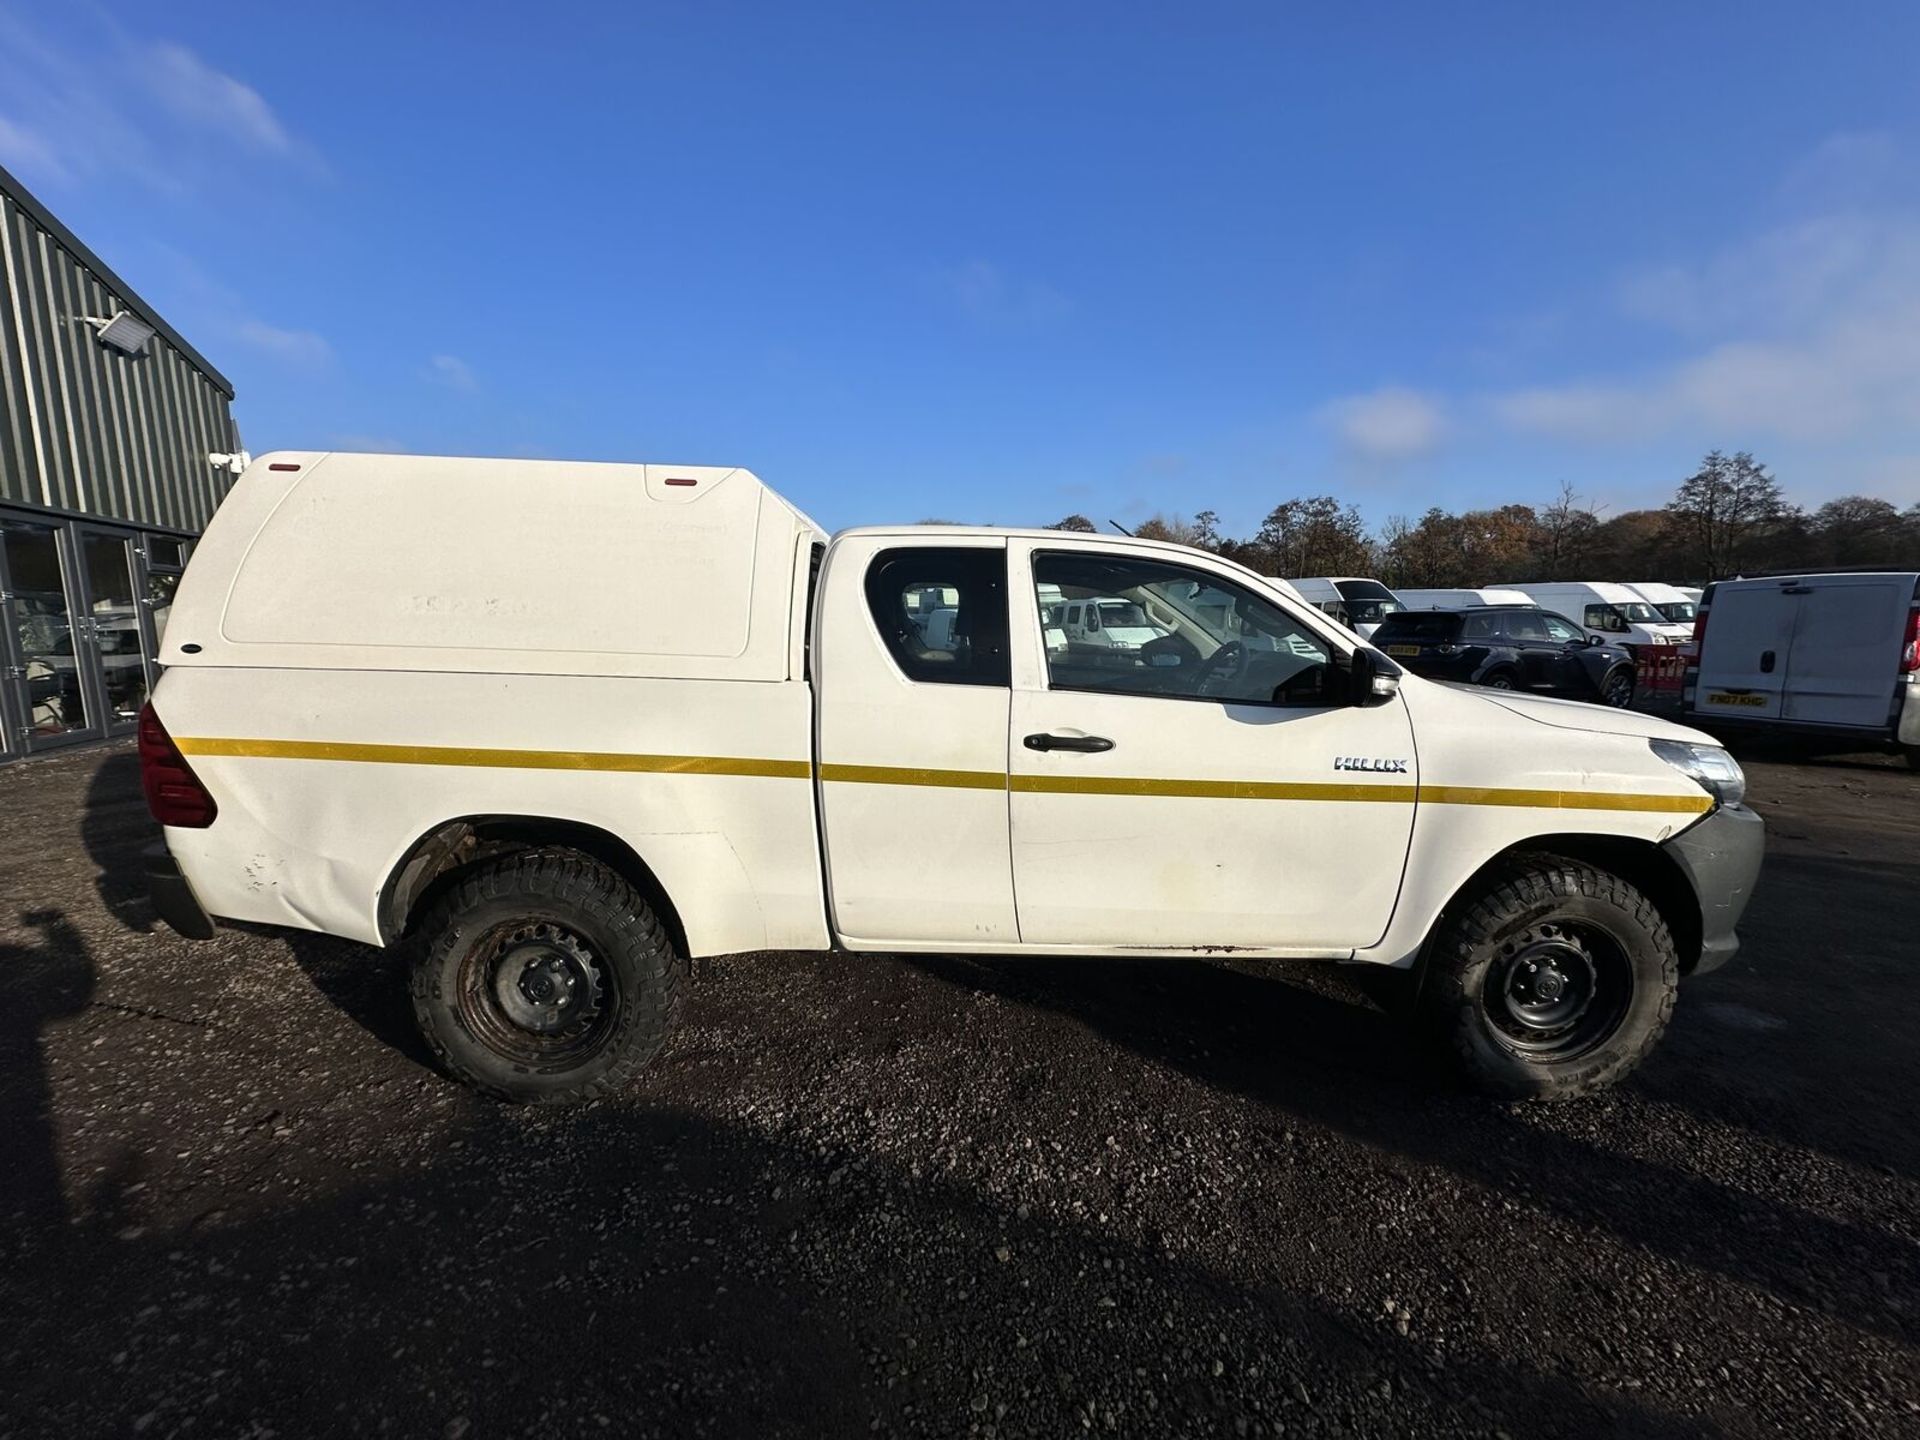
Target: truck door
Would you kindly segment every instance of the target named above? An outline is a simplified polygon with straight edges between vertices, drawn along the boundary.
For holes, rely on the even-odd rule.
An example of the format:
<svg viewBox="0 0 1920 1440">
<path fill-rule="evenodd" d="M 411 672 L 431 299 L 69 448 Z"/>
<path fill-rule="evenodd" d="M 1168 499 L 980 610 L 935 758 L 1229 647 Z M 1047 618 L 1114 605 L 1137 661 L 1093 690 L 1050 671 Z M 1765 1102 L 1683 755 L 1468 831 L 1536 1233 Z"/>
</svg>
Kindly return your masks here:
<svg viewBox="0 0 1920 1440">
<path fill-rule="evenodd" d="M 1699 666 L 1695 703 L 1697 712 L 1737 719 L 1776 719 L 1782 717 L 1782 698 L 1801 594 L 1788 593 L 1793 581 L 1719 586 L 1715 589 Z"/>
<path fill-rule="evenodd" d="M 1911 581 L 1894 575 L 1828 576 L 1786 584 L 1782 594 L 1798 594 L 1798 606 L 1780 711 L 1784 719 L 1803 723 L 1885 728 L 1890 717 L 1911 597 Z M 1709 638 L 1722 619 L 1717 604 L 1710 622 Z"/>
<path fill-rule="evenodd" d="M 1063 540 L 1011 540 L 1014 682 L 1008 755 L 1013 871 L 1021 939 L 1028 944 L 1173 948 L 1233 946 L 1342 950 L 1376 942 L 1391 919 L 1412 828 L 1417 766 L 1406 708 L 1398 700 L 1367 709 L 1344 704 L 1337 667 L 1346 652 L 1331 626 L 1310 625 L 1230 573 L 1172 561 L 1154 552 Z M 1044 648 L 1036 587 L 1057 587 L 1069 601 L 1121 597 L 1143 611 L 1154 637 L 1132 646 Z"/>
<path fill-rule="evenodd" d="M 834 542 L 823 568 L 814 648 L 817 766 L 830 915 L 835 930 L 852 949 L 926 949 L 958 942 L 1014 944 L 1017 936 L 1009 855 L 1005 760 L 1009 710 L 1006 545 L 1002 537 L 942 537 L 940 545 L 915 544 L 911 537 L 857 535 Z"/>
</svg>

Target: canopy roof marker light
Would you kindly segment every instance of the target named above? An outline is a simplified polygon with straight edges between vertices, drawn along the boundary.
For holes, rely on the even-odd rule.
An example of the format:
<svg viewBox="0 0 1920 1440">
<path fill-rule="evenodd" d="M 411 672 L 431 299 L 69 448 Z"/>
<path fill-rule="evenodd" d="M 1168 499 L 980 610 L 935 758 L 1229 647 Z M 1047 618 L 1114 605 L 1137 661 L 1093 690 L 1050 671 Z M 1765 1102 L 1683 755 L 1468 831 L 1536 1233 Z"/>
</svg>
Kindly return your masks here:
<svg viewBox="0 0 1920 1440">
<path fill-rule="evenodd" d="M 86 323 L 94 327 L 101 342 L 132 356 L 140 355 L 156 332 L 155 326 L 141 319 L 132 312 L 123 309 L 111 317 L 104 319 L 89 316 L 79 317 Z"/>
</svg>

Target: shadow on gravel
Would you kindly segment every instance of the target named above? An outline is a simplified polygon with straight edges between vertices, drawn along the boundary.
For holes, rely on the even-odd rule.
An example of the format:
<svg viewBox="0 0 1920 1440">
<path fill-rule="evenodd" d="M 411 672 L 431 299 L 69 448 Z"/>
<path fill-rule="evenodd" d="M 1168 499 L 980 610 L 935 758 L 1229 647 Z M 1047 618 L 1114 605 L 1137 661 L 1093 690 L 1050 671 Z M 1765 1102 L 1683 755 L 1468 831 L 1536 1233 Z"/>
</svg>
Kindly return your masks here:
<svg viewBox="0 0 1920 1440">
<path fill-rule="evenodd" d="M 90 781 L 81 822 L 81 838 L 88 854 L 99 870 L 94 885 L 105 910 L 127 929 L 143 933 L 153 931 L 154 919 L 140 866 L 141 849 L 159 838 L 159 831 L 148 812 L 140 781 L 138 756 L 128 751 L 110 755 L 97 766 Z"/>
<path fill-rule="evenodd" d="M 1712 1427 L 1581 1388 L 1503 1354 L 1455 1346 L 1442 1367 L 1424 1345 L 1295 1293 L 1238 1287 L 1181 1260 L 1067 1224 L 1025 1217 L 947 1180 L 913 1178 L 887 1162 L 678 1113 L 603 1106 L 561 1115 L 478 1106 L 474 1123 L 432 1135 L 434 1161 L 307 1199 L 277 1189 L 266 1213 L 154 1233 L 115 1217 L 53 1227 L 0 1294 L 0 1330 L 44 1359 L 13 1368 L 5 1408 L 21 1434 L 180 1433 L 612 1434 L 742 1436 L 920 1434 L 1397 1434 L 1688 1437 Z M 33 1348 L 57 1309 L 58 1343 Z"/>
<path fill-rule="evenodd" d="M 1580 1224 L 1602 1227 L 1646 1250 L 1909 1344 L 1920 1337 L 1920 1313 L 1906 1313 L 1888 1302 L 1920 1291 L 1920 1248 L 1894 1234 L 1840 1221 L 1660 1164 L 1607 1150 L 1526 1119 L 1524 1110 L 1447 1090 L 1416 1058 L 1400 1023 L 1358 1002 L 1347 1003 L 1290 983 L 1282 975 L 1252 974 L 1212 964 L 1160 962 L 1158 975 L 1126 975 L 1115 961 L 917 957 L 907 961 L 957 985 L 1067 1014 L 1145 1057 L 1363 1141 L 1538 1205 Z"/>
<path fill-rule="evenodd" d="M 250 933 L 285 943 L 306 978 L 323 997 L 380 1042 L 421 1067 L 434 1068 L 431 1054 L 418 1032 L 408 991 L 406 956 L 400 949 L 381 949 L 317 933 L 260 926 L 236 926 Z"/>
<path fill-rule="evenodd" d="M 1662 1101 L 1766 1139 L 1908 1178 L 1920 1176 L 1920 1100 L 1916 1099 L 1913 1029 L 1904 1002 L 1912 987 L 1912 940 L 1899 922 L 1920 890 L 1920 857 L 1890 843 L 1875 859 L 1780 850 L 1770 855 L 1742 929 L 1749 948 L 1729 969 L 1684 986 L 1675 1027 L 1639 1084 Z"/>
<path fill-rule="evenodd" d="M 0 1136 L 5 1138 L 0 1158 L 0 1216 L 7 1216 L 4 1234 L 14 1241 L 36 1226 L 61 1226 L 66 1216 L 47 1072 L 40 1031 L 49 1023 L 81 1012 L 90 1002 L 96 986 L 96 970 L 82 938 L 60 910 L 40 910 L 20 914 L 19 922 L 40 934 L 38 945 L 0 944 L 0 1112 Z"/>
</svg>

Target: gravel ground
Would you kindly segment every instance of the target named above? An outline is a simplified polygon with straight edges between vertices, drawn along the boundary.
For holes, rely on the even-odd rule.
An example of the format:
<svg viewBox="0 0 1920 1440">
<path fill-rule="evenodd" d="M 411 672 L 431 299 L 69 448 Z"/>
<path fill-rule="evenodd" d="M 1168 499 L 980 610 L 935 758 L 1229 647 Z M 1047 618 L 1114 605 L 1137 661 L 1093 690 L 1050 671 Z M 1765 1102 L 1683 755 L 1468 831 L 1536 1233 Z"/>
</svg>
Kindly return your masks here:
<svg viewBox="0 0 1920 1440">
<path fill-rule="evenodd" d="M 1916 1061 L 1920 776 L 1870 760 L 1750 765 L 1773 845 L 1739 961 L 1685 989 L 1664 1049 L 1613 1094 L 1551 1107 L 1503 1107 L 1450 1089 L 1411 1059 L 1395 1026 L 1330 968 L 769 955 L 703 965 L 683 1030 L 635 1094 L 565 1113 L 519 1111 L 482 1102 L 425 1069 L 399 987 L 377 953 L 324 938 L 235 929 L 195 946 L 154 928 L 134 867 L 149 832 L 131 753 L 119 747 L 0 770 L 0 1124 L 6 1137 L 0 1232 L 0 1435 L 853 1435 L 1920 1435 L 1920 1061 Z"/>
</svg>

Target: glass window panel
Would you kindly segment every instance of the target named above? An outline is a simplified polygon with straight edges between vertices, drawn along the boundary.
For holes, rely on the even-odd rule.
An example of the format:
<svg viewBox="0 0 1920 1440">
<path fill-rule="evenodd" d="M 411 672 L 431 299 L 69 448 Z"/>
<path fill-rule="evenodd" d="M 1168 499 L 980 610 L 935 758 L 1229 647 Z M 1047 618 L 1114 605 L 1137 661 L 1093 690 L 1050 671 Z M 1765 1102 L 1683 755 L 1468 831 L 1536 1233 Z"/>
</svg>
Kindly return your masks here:
<svg viewBox="0 0 1920 1440">
<path fill-rule="evenodd" d="M 146 674 L 130 560 L 130 548 L 125 538 L 95 533 L 82 533 L 82 550 L 92 608 L 92 629 L 101 664 L 111 724 L 124 725 L 134 723 L 147 694 Z"/>
<path fill-rule="evenodd" d="M 50 526 L 7 520 L 0 527 L 14 599 L 6 609 L 23 666 L 28 729 L 34 738 L 51 737 L 87 728 L 87 719 L 56 529 Z"/>
</svg>

